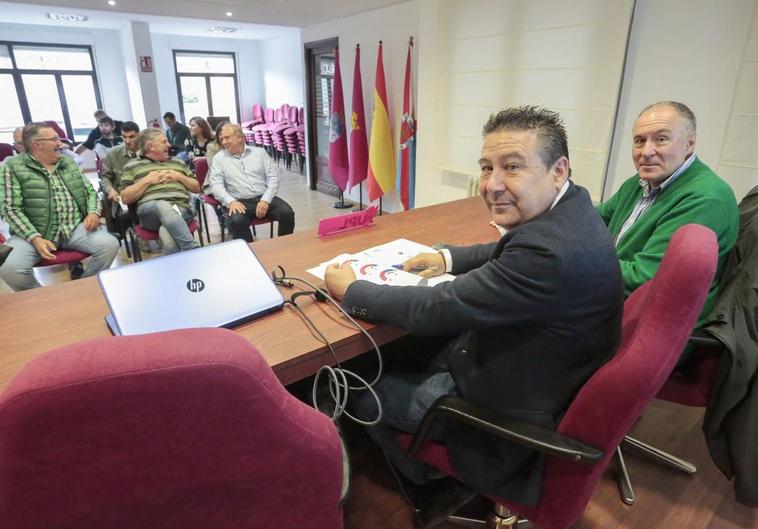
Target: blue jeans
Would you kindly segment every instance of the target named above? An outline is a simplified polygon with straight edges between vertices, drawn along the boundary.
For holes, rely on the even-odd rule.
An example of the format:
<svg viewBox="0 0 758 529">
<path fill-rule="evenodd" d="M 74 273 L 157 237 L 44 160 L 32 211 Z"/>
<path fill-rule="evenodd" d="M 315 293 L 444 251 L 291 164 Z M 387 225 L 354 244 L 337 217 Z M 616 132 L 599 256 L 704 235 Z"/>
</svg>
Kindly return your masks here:
<svg viewBox="0 0 758 529">
<path fill-rule="evenodd" d="M 74 250 L 89 253 L 91 257 L 82 277 L 92 276 L 110 267 L 119 249 L 118 240 L 107 232 L 99 228 L 93 231 L 87 231 L 80 222 L 67 239 L 53 241 L 60 250 Z M 14 248 L 3 265 L 0 269 L 0 277 L 15 291 L 35 288 L 40 286 L 33 273 L 33 267 L 42 259 L 32 244 L 21 238 L 14 236 L 6 243 Z"/>
<path fill-rule="evenodd" d="M 158 231 L 160 239 L 163 245 L 163 253 L 168 254 L 193 249 L 199 246 L 189 229 L 188 225 L 194 218 L 194 214 L 189 208 L 181 206 L 175 207 L 166 200 L 152 200 L 139 205 L 137 209 L 140 224 L 147 230 Z"/>
<path fill-rule="evenodd" d="M 396 441 L 394 436 L 398 432 L 415 433 L 420 425 L 425 414 L 437 398 L 445 395 L 456 394 L 455 384 L 449 372 L 445 371 L 424 373 L 386 373 L 374 387 L 382 403 L 383 409 L 383 418 L 380 424 L 368 428 L 370 434 L 379 445 L 390 464 L 413 482 L 419 485 L 426 483 L 430 476 L 436 476 L 438 472 L 422 461 L 410 457 Z M 377 415 L 376 403 L 367 391 L 353 393 L 357 396 L 354 406 L 354 412 L 363 420 L 373 420 Z M 443 441 L 444 422 L 438 419 L 429 431 L 428 440 Z"/>
</svg>

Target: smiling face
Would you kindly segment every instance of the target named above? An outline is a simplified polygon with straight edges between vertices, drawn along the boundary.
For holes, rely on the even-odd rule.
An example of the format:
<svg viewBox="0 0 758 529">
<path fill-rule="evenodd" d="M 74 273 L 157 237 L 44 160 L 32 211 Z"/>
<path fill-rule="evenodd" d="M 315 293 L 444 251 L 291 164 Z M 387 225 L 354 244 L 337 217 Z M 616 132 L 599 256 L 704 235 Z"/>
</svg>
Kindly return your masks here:
<svg viewBox="0 0 758 529">
<path fill-rule="evenodd" d="M 541 142 L 536 130 L 515 130 L 501 129 L 485 135 L 480 161 L 479 191 L 491 213 L 493 221 L 504 228 L 510 229 L 536 218 L 547 211 L 568 177 L 568 159 L 562 156 L 550 167 L 546 167 L 540 155 Z"/>
<path fill-rule="evenodd" d="M 670 176 L 693 152 L 697 135 L 688 126 L 684 118 L 672 107 L 663 105 L 654 107 L 640 115 L 635 123 L 633 131 L 633 145 L 632 154 L 635 167 L 639 173 L 640 177 L 654 186 L 658 186 Z"/>
<path fill-rule="evenodd" d="M 57 162 L 61 155 L 59 150 L 61 146 L 61 142 L 55 130 L 51 128 L 44 127 L 39 129 L 36 137 L 32 140 L 31 145 L 30 154 L 42 164 L 52 166 Z"/>
<path fill-rule="evenodd" d="M 227 125 L 222 128 L 221 131 L 219 140 L 224 149 L 230 154 L 239 156 L 243 153 L 246 145 L 244 136 L 238 128 L 233 125 Z"/>
<path fill-rule="evenodd" d="M 143 154 L 153 160 L 158 162 L 167 161 L 170 157 L 169 153 L 170 147 L 166 134 L 156 134 L 147 144 L 148 149 Z"/>
</svg>

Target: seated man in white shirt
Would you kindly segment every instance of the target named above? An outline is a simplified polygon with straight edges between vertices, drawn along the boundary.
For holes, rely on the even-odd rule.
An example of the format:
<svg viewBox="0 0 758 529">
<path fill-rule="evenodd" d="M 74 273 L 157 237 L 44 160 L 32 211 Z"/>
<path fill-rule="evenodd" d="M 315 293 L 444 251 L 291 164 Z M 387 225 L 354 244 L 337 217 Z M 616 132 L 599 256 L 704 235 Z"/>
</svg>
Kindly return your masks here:
<svg viewBox="0 0 758 529">
<path fill-rule="evenodd" d="M 234 238 L 254 242 L 250 229 L 250 223 L 253 218 L 267 218 L 278 221 L 278 235 L 282 236 L 294 232 L 294 212 L 288 203 L 276 196 L 279 185 L 279 169 L 263 148 L 246 146 L 244 134 L 238 124 L 227 124 L 222 127 L 219 140 L 224 149 L 214 157 L 210 175 L 211 194 L 229 209 L 230 230 Z"/>
</svg>

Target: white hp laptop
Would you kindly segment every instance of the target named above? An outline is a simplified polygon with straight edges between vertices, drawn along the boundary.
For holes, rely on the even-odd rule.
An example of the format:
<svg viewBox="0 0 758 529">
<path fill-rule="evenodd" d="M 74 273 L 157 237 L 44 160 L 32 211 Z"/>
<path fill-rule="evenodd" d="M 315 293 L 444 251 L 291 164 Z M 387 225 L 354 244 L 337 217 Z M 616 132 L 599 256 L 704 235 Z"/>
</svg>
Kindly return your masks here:
<svg viewBox="0 0 758 529">
<path fill-rule="evenodd" d="M 282 308 L 284 301 L 283 296 L 246 242 L 234 240 L 100 272 L 98 280 L 110 310 L 105 320 L 114 335 L 134 335 L 175 329 L 205 327 L 231 327 Z"/>
</svg>

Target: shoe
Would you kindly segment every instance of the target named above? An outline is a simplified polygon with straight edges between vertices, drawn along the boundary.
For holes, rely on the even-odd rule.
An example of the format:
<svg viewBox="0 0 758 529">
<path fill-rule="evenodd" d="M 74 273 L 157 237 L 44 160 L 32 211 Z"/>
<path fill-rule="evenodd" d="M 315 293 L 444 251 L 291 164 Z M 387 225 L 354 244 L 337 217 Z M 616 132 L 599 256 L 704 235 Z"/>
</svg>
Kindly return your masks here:
<svg viewBox="0 0 758 529">
<path fill-rule="evenodd" d="M 71 280 L 76 280 L 81 278 L 84 272 L 83 266 L 81 262 L 69 265 L 70 275 Z"/>
<path fill-rule="evenodd" d="M 430 528 L 445 522 L 451 515 L 478 495 L 477 491 L 449 476 L 441 479 L 433 480 L 421 488 L 421 494 L 416 501 L 420 502 L 416 505 L 417 515 L 422 528 Z"/>
</svg>

